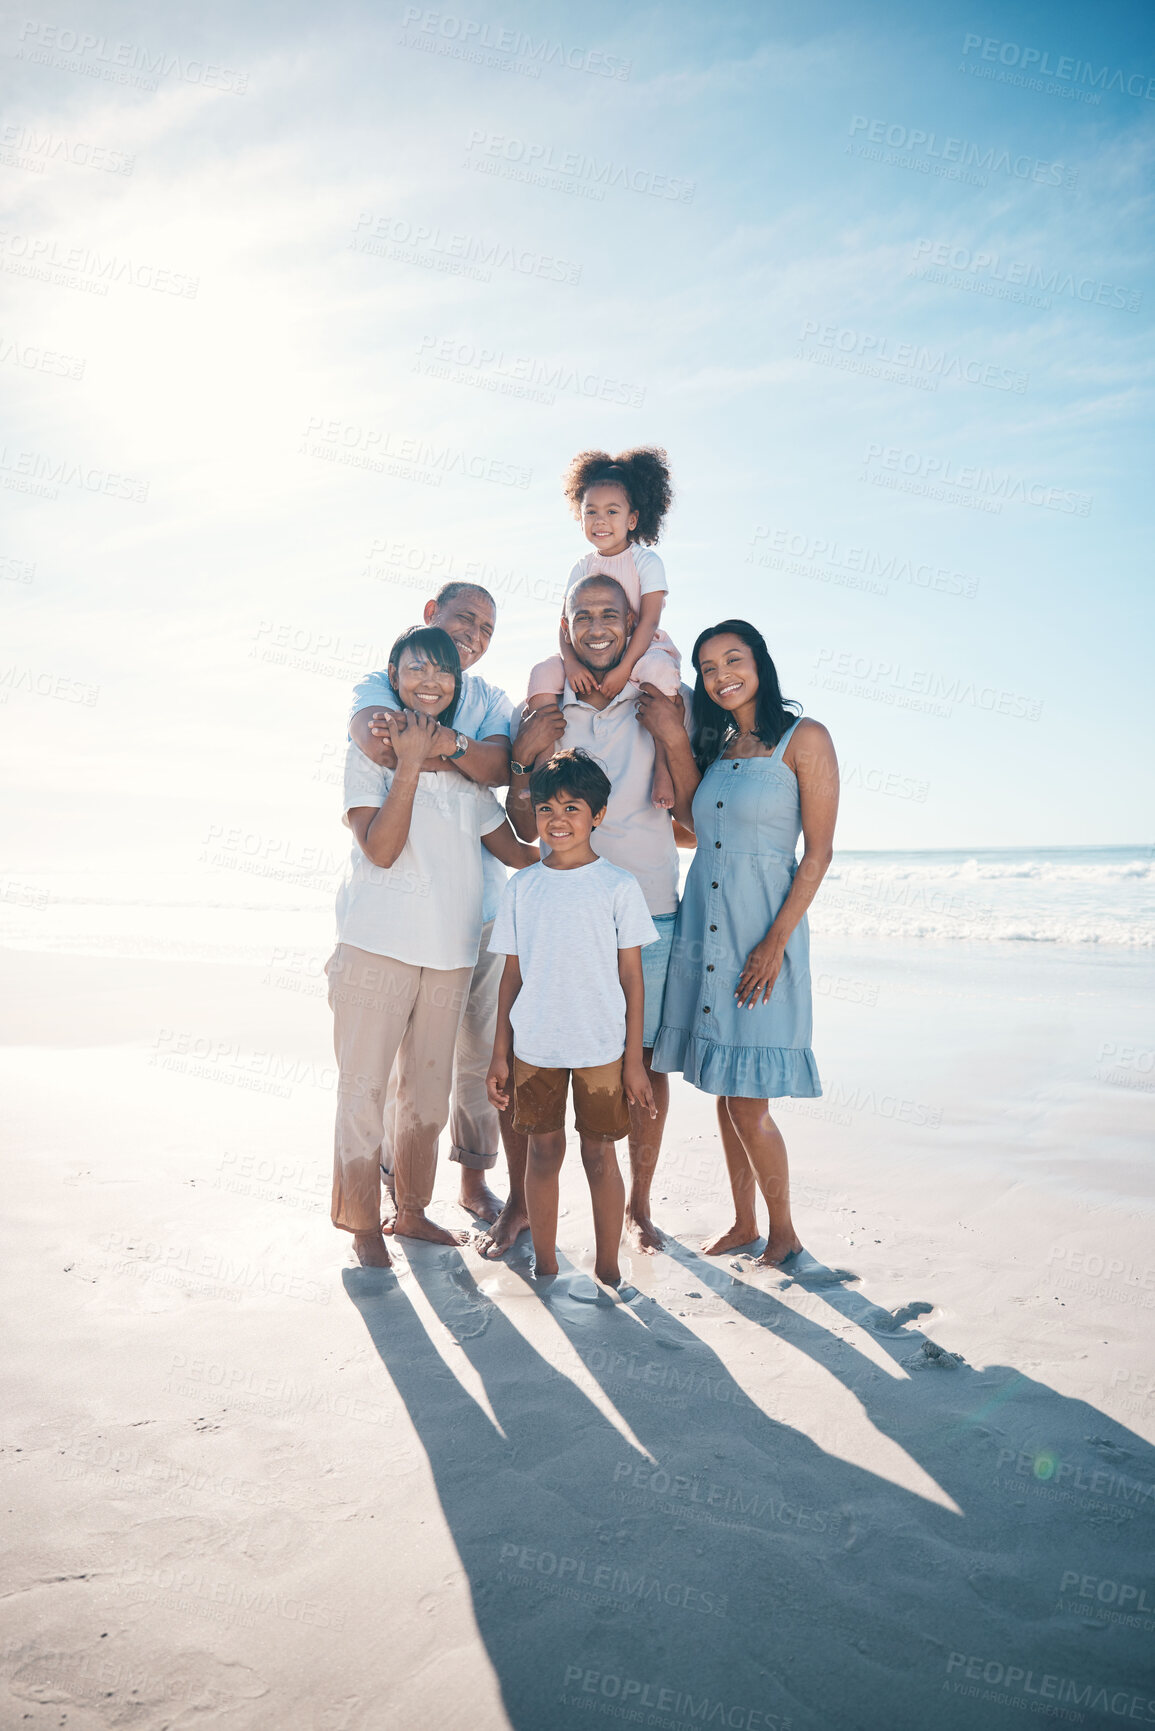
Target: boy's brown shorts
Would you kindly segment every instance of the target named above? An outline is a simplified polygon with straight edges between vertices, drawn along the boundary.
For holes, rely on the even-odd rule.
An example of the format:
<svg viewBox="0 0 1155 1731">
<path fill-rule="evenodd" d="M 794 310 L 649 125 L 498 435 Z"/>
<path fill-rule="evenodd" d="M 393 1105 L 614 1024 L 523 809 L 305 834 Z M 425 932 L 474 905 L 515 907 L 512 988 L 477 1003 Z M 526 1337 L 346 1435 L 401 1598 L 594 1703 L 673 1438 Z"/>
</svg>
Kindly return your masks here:
<svg viewBox="0 0 1155 1731">
<path fill-rule="evenodd" d="M 629 1134 L 629 1109 L 622 1082 L 622 1058 L 601 1066 L 574 1069 L 537 1067 L 513 1057 L 514 1128 L 526 1134 L 544 1134 L 564 1129 L 567 1086 L 572 1075 L 575 1122 L 579 1133 L 595 1138 L 618 1140 Z"/>
</svg>

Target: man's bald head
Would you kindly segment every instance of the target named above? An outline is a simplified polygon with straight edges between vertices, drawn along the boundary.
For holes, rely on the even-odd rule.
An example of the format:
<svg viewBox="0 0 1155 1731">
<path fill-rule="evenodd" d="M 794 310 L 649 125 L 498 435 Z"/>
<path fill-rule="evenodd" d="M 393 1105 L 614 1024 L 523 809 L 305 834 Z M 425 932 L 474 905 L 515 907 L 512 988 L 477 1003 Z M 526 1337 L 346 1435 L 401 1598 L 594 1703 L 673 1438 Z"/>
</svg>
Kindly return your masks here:
<svg viewBox="0 0 1155 1731">
<path fill-rule="evenodd" d="M 620 606 L 623 618 L 628 618 L 631 610 L 628 598 L 622 585 L 613 576 L 602 573 L 594 573 L 580 580 L 570 591 L 567 597 L 565 610 L 567 618 L 572 621 L 576 612 L 594 589 L 613 592 Z"/>
</svg>

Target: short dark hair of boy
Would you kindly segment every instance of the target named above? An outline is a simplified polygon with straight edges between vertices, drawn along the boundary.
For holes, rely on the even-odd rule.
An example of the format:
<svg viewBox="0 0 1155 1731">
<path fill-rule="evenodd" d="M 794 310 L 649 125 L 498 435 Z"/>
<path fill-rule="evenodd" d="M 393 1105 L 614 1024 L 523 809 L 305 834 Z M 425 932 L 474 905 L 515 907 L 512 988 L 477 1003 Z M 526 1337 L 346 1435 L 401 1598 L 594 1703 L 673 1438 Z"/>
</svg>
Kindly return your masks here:
<svg viewBox="0 0 1155 1731">
<path fill-rule="evenodd" d="M 611 782 L 599 764 L 587 753 L 579 748 L 570 748 L 554 754 L 547 763 L 534 771 L 529 780 L 530 799 L 534 807 L 563 793 L 574 799 L 586 802 L 594 815 L 605 808 L 611 792 Z"/>
</svg>

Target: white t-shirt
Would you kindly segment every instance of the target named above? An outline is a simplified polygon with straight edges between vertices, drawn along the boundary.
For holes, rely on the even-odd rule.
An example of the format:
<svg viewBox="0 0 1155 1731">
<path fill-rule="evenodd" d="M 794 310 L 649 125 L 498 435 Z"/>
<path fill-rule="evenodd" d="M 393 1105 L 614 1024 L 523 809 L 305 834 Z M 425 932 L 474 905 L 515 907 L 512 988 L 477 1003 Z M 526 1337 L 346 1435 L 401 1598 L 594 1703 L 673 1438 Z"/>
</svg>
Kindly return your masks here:
<svg viewBox="0 0 1155 1731">
<path fill-rule="evenodd" d="M 500 827 L 505 814 L 491 791 L 460 776 L 421 771 L 407 840 L 392 868 L 373 865 L 355 840 L 336 902 L 337 941 L 414 965 L 443 971 L 477 964 L 482 922 L 482 851 L 480 837 Z M 356 807 L 382 807 L 391 787 L 394 772 L 375 764 L 350 741 L 346 755 L 343 814 Z"/>
<path fill-rule="evenodd" d="M 626 1004 L 618 973 L 618 950 L 648 944 L 658 937 L 636 878 L 602 858 L 570 870 L 553 869 L 541 862 L 518 872 L 508 881 L 488 945 L 492 952 L 518 956 L 523 984 L 511 1011 L 515 1055 L 525 1062 L 545 1068 L 585 1068 L 611 1063 L 625 1051 Z"/>
<path fill-rule="evenodd" d="M 494 737 L 509 736 L 513 706 L 503 690 L 469 671 L 462 674 L 461 697 L 451 727 L 475 740 L 481 741 Z M 350 709 L 350 721 L 361 709 L 378 707 L 396 710 L 401 707 L 389 682 L 387 669 L 368 674 L 355 687 Z M 483 849 L 483 919 L 487 922 L 493 919 L 507 878 L 506 868 L 494 855 Z"/>
<path fill-rule="evenodd" d="M 654 592 L 668 593 L 668 585 L 662 560 L 651 548 L 635 542 L 619 555 L 608 556 L 592 551 L 577 561 L 570 572 L 566 587 L 567 598 L 574 585 L 595 570 L 613 577 L 622 585 L 634 614 L 639 615 L 642 595 Z"/>
</svg>

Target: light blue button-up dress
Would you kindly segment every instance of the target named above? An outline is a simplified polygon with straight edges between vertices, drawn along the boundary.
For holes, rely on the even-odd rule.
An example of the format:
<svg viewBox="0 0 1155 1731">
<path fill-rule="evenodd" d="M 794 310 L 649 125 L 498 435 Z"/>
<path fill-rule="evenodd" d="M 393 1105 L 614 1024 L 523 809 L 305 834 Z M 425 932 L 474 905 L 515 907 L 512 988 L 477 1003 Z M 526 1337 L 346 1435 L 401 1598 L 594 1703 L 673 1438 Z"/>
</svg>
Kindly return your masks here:
<svg viewBox="0 0 1155 1731">
<path fill-rule="evenodd" d="M 654 1050 L 653 1067 L 661 1072 L 680 1072 L 699 1089 L 716 1096 L 767 1098 L 820 1096 L 821 1086 L 811 1047 L 812 1015 L 808 924 L 805 915 L 790 936 L 769 1003 L 743 1009 L 733 994 L 750 951 L 763 939 L 783 905 L 794 876 L 801 818 L 797 779 L 781 757 L 798 722 L 793 723 L 770 756 L 715 760 L 705 772 L 693 799 L 693 820 L 698 843 L 679 910 L 665 992 L 662 1024 Z"/>
</svg>

